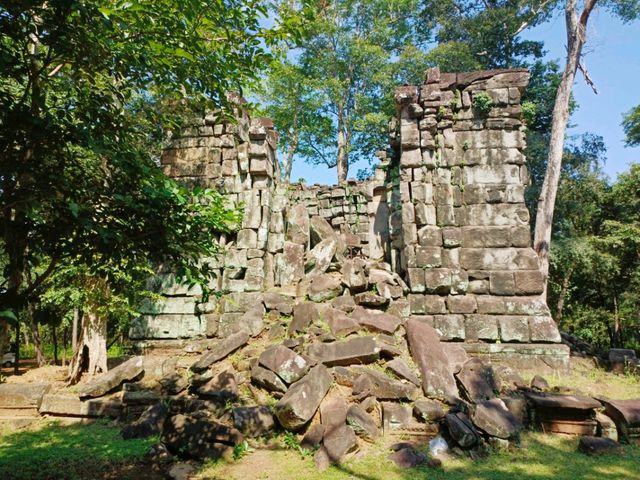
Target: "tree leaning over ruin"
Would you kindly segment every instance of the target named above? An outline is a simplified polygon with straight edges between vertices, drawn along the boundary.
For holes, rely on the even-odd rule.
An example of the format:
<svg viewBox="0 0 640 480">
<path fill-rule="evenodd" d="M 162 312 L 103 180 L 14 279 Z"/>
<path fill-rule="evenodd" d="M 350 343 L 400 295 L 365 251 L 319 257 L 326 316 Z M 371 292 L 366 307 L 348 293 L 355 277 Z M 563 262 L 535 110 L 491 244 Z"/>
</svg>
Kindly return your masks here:
<svg viewBox="0 0 640 480">
<path fill-rule="evenodd" d="M 132 278 L 155 262 L 168 258 L 188 281 L 206 280 L 207 269 L 198 258 L 215 254 L 217 247 L 212 232 L 228 229 L 238 216 L 226 208 L 221 195 L 214 191 L 190 191 L 164 176 L 155 162 L 167 129 L 180 128 L 181 111 L 196 106 L 187 116 L 227 104 L 226 93 L 252 80 L 269 60 L 264 46 L 281 35 L 278 24 L 268 31 L 259 25 L 266 9 L 256 0 L 233 0 L 221 8 L 218 2 L 161 0 L 157 2 L 66 1 L 56 0 L 44 2 L 14 3 L 0 7 L 0 213 L 3 279 L 0 301 L 2 317 L 14 320 L 51 285 L 53 276 L 61 268 L 77 268 L 110 291 L 131 292 Z M 8 331 L 0 324 L 0 350 L 6 343 Z"/>
<path fill-rule="evenodd" d="M 546 287 L 549 271 L 549 258 L 554 210 L 561 170 L 565 138 L 570 111 L 571 92 L 577 70 L 581 69 L 587 83 L 595 89 L 594 85 L 582 63 L 583 48 L 587 39 L 587 27 L 590 16 L 598 4 L 609 10 L 624 21 L 631 21 L 640 15 L 640 2 L 636 0 L 616 0 L 610 1 L 584 0 L 580 14 L 578 0 L 567 0 L 564 8 L 567 39 L 567 53 L 564 72 L 557 91 L 554 105 L 547 167 L 538 203 L 534 237 L 534 248 L 540 259 L 540 265 L 545 281 L 545 290 L 543 294 L 546 298 Z"/>
</svg>

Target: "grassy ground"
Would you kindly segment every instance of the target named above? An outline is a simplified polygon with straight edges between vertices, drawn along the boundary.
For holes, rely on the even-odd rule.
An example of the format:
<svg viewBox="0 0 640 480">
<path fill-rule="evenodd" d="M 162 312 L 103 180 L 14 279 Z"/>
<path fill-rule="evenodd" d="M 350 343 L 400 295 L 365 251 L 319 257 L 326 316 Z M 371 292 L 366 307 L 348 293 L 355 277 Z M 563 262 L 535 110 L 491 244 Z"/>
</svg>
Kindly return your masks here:
<svg viewBox="0 0 640 480">
<path fill-rule="evenodd" d="M 159 478 L 147 475 L 137 464 L 151 444 L 155 443 L 158 439 L 132 440 L 124 441 L 119 434 L 119 429 L 110 422 L 98 421 L 88 424 L 79 424 L 63 425 L 59 423 L 42 421 L 27 429 L 0 434 L 0 480 L 10 480 L 107 479 L 124 479 Z"/>
<path fill-rule="evenodd" d="M 640 479 L 640 446 L 625 445 L 622 455 L 610 455 L 594 458 L 576 452 L 578 438 L 556 435 L 544 435 L 532 432 L 524 435 L 520 446 L 508 452 L 494 453 L 484 460 L 474 462 L 468 459 L 453 458 L 445 461 L 443 470 L 424 468 L 404 470 L 397 467 L 387 458 L 389 451 L 378 447 L 357 458 L 346 461 L 342 466 L 335 466 L 322 473 L 316 471 L 312 457 L 303 457 L 294 451 L 285 449 L 257 450 L 238 461 L 230 463 L 221 462 L 205 465 L 198 475 L 197 479 L 228 480 L 268 479 L 275 480 L 429 480 L 540 480 L 544 479 L 563 480 L 601 480 L 605 478 L 624 480 Z"/>
</svg>

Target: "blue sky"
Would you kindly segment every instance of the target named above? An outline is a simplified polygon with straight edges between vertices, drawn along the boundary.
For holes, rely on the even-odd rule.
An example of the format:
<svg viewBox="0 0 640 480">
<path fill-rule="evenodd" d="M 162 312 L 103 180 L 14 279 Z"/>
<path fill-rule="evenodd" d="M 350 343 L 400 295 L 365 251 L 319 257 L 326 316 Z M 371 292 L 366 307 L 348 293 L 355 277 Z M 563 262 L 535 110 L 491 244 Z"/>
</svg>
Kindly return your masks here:
<svg viewBox="0 0 640 480">
<path fill-rule="evenodd" d="M 574 88 L 574 95 L 579 105 L 571 120 L 573 127 L 569 130 L 568 135 L 578 135 L 585 132 L 594 133 L 603 136 L 607 149 L 607 161 L 604 167 L 605 172 L 613 179 L 619 173 L 627 169 L 631 162 L 640 160 L 640 147 L 630 148 L 624 146 L 624 133 L 621 126 L 622 115 L 636 105 L 640 104 L 640 21 L 624 24 L 604 10 L 597 10 L 591 15 L 587 39 L 585 65 L 598 90 L 597 96 L 587 85 L 579 71 Z M 525 33 L 524 37 L 544 41 L 548 59 L 557 59 L 563 66 L 566 42 L 564 17 L 560 12 L 552 20 Z M 335 184 L 336 180 L 336 171 L 325 167 L 308 165 L 300 160 L 293 166 L 292 181 L 303 177 L 307 183 Z M 366 160 L 350 167 L 349 177 L 355 177 L 358 169 L 366 167 Z"/>
</svg>

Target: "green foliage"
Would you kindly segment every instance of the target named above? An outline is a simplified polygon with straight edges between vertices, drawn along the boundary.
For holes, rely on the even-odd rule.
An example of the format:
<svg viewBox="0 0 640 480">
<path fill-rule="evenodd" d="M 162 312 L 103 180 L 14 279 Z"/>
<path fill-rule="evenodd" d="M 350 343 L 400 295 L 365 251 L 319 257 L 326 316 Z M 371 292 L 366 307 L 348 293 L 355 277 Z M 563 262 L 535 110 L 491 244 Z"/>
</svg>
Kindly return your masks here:
<svg viewBox="0 0 640 480">
<path fill-rule="evenodd" d="M 118 472 L 121 467 L 140 461 L 149 447 L 157 441 L 157 436 L 144 439 L 122 440 L 118 428 L 105 421 L 97 421 L 90 424 L 77 423 L 70 426 L 64 426 L 54 422 L 46 424 L 36 431 L 23 430 L 5 434 L 0 436 L 0 477 L 7 480 L 48 479 L 61 478 L 68 479 L 101 478 L 109 476 L 121 478 Z"/>
<path fill-rule="evenodd" d="M 626 137 L 626 144 L 629 146 L 636 146 L 640 145 L 640 104 L 625 114 L 622 124 Z"/>
<path fill-rule="evenodd" d="M 226 93 L 252 81 L 270 58 L 264 47 L 286 36 L 286 27 L 277 24 L 269 30 L 260 25 L 267 12 L 263 3 L 252 0 L 234 0 L 229 2 L 160 0 L 156 2 L 67 1 L 55 0 L 46 3 L 12 2 L 0 7 L 0 235 L 0 251 L 6 288 L 0 292 L 0 303 L 16 313 L 39 298 L 47 288 L 58 290 L 66 284 L 56 278 L 72 278 L 73 288 L 85 291 L 65 302 L 59 291 L 49 295 L 47 308 L 63 306 L 66 313 L 74 303 L 93 300 L 108 311 L 132 309 L 134 293 L 153 264 L 166 261 L 174 265 L 184 282 L 206 285 L 212 269 L 198 259 L 218 253 L 213 233 L 232 229 L 239 216 L 227 208 L 221 192 L 198 189 L 190 191 L 164 176 L 156 164 L 167 130 L 175 130 L 205 111 L 228 107 Z"/>
<path fill-rule="evenodd" d="M 249 445 L 246 440 L 234 446 L 232 455 L 234 460 L 239 460 L 241 459 L 250 453 L 254 451 Z"/>
<path fill-rule="evenodd" d="M 493 102 L 489 94 L 485 91 L 481 91 L 473 95 L 473 108 L 476 113 L 483 117 L 487 117 L 493 106 Z"/>
<path fill-rule="evenodd" d="M 313 452 L 309 450 L 302 447 L 295 433 L 291 432 L 287 430 L 283 433 L 282 438 L 282 444 L 283 448 L 296 451 L 298 453 L 302 456 L 305 457 L 309 456 L 313 454 Z"/>
</svg>

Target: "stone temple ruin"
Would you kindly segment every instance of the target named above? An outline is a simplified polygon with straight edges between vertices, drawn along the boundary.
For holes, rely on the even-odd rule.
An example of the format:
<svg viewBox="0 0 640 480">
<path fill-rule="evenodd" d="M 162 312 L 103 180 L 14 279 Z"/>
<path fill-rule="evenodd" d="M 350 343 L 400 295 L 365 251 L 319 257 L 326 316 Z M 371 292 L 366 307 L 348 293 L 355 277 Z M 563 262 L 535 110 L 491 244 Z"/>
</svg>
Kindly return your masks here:
<svg viewBox="0 0 640 480">
<path fill-rule="evenodd" d="M 204 302 L 200 291 L 177 284 L 170 270 L 160 272 L 151 280 L 163 300 L 145 304 L 129 335 L 141 347 L 165 346 L 153 355 L 135 357 L 72 390 L 52 391 L 50 383 L 0 386 L 0 405 L 29 420 L 29 415 L 89 417 L 108 416 L 125 421 L 121 433 L 124 439 L 159 435 L 160 441 L 145 456 L 153 467 L 163 469 L 175 459 L 229 458 L 245 440 L 286 428 L 310 452 L 321 471 L 381 436 L 396 442 L 388 458 L 404 468 L 427 463 L 424 447 L 428 442 L 433 467 L 446 449 L 476 458 L 487 453 L 487 445 L 501 449 L 517 441 L 524 426 L 530 425 L 546 431 L 584 435 L 579 447 L 588 453 L 619 448 L 616 440 L 640 440 L 640 411 L 638 401 L 586 397 L 576 392 L 554 393 L 542 376 L 525 383 L 517 369 L 555 371 L 569 368 L 569 347 L 563 344 L 543 298 L 537 257 L 530 246 L 529 217 L 523 194 L 528 181 L 520 99 L 530 75 L 521 69 L 443 75 L 431 69 L 423 86 L 396 89 L 397 117 L 391 124 L 391 150 L 376 169 L 373 179 L 330 187 L 280 184 L 275 149 L 277 138 L 269 119 L 250 120 L 239 106 L 237 123 L 221 125 L 209 118 L 180 135 L 162 155 L 162 166 L 167 174 L 189 184 L 221 189 L 234 205 L 245 205 L 241 229 L 218 239 L 225 248 L 225 256 L 207 260 L 218 274 L 212 287 L 223 294 Z"/>
<path fill-rule="evenodd" d="M 173 140 L 161 157 L 162 168 L 170 176 L 188 184 L 224 190 L 233 204 L 244 204 L 244 217 L 239 231 L 219 238 L 227 253 L 222 258 L 209 260 L 217 273 L 216 289 L 226 293 L 220 299 L 201 303 L 199 290 L 176 285 L 170 272 L 161 272 L 154 280 L 165 301 L 145 305 L 129 336 L 145 344 L 169 344 L 178 339 L 205 337 L 225 338 L 245 328 L 256 336 L 267 326 L 261 317 L 277 322 L 291 317 L 303 333 L 312 322 L 299 319 L 303 312 L 329 309 L 344 311 L 352 322 L 365 309 L 381 310 L 402 323 L 411 318 L 435 327 L 441 342 L 452 342 L 472 356 L 566 369 L 569 356 L 541 293 L 543 285 L 536 254 L 531 247 L 529 215 L 523 199 L 528 180 L 520 100 L 529 78 L 527 70 L 499 70 L 445 75 L 432 68 L 423 85 L 396 88 L 397 117 L 390 126 L 390 153 L 379 163 L 371 180 L 332 186 L 281 184 L 276 151 L 277 136 L 270 119 L 252 119 L 239 107 L 237 124 L 218 124 L 208 117 Z M 491 109 L 479 110 L 476 99 L 489 96 Z M 296 331 L 283 320 L 282 328 Z"/>
</svg>

